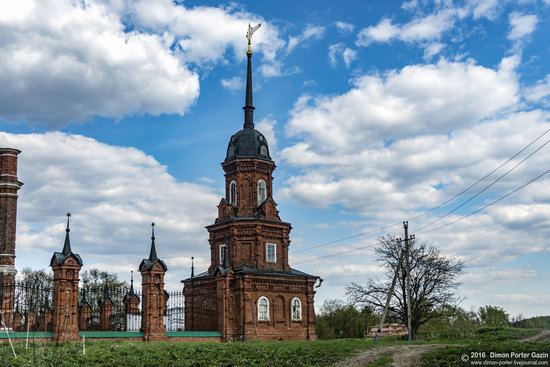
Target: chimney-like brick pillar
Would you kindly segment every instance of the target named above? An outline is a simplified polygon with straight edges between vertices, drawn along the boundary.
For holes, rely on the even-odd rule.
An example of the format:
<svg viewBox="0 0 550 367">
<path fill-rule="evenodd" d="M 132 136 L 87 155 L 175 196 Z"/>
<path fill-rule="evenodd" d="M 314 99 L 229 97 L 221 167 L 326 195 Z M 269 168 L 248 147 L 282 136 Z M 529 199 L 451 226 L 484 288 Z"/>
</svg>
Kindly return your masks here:
<svg viewBox="0 0 550 367">
<path fill-rule="evenodd" d="M 52 317 L 52 312 L 51 308 L 47 307 L 45 307 L 41 316 L 41 317 L 39 325 L 39 331 L 48 331 L 51 329 Z"/>
<path fill-rule="evenodd" d="M 18 181 L 17 172 L 17 163 L 19 150 L 10 148 L 0 148 L 0 291 L 0 311 L 6 327 L 11 329 L 14 315 L 15 276 L 16 272 L 15 267 L 15 247 L 17 205 L 18 191 L 23 184 Z"/>
<path fill-rule="evenodd" d="M 142 277 L 142 330 L 145 341 L 161 340 L 166 338 L 166 332 L 164 324 L 164 311 L 166 306 L 166 302 L 164 288 L 164 279 L 165 271 L 158 261 L 149 269 L 141 268 L 140 270 Z"/>
<path fill-rule="evenodd" d="M 132 294 L 132 295 L 124 299 L 124 304 L 125 314 L 135 315 L 140 313 L 139 306 L 140 301 L 138 296 L 134 294 Z"/>
<path fill-rule="evenodd" d="M 80 331 L 85 331 L 89 328 L 88 327 L 89 320 L 91 316 L 91 306 L 86 302 L 84 302 L 80 305 L 79 310 L 79 320 L 78 322 Z"/>
<path fill-rule="evenodd" d="M 23 317 L 19 310 L 17 308 L 13 316 L 13 321 L 12 328 L 14 331 L 18 331 L 22 329 L 23 325 Z"/>
<path fill-rule="evenodd" d="M 52 326 L 53 337 L 55 341 L 75 340 L 80 339 L 78 324 L 78 293 L 79 273 L 81 266 L 74 256 L 68 256 L 62 263 L 51 266 L 54 274 L 53 285 L 53 303 Z"/>
<path fill-rule="evenodd" d="M 113 310 L 113 304 L 111 300 L 112 299 L 107 298 L 106 299 L 102 299 L 99 305 L 100 309 L 100 330 L 103 331 L 109 331 L 111 327 L 111 318 Z"/>
</svg>

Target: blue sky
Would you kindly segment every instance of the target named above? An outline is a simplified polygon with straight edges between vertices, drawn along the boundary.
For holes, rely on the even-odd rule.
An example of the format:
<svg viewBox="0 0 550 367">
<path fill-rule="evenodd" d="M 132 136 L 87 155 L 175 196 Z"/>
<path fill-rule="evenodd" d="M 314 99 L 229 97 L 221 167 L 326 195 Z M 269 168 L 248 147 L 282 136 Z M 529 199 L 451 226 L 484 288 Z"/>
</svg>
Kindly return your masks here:
<svg viewBox="0 0 550 367">
<path fill-rule="evenodd" d="M 21 149 L 19 177 L 25 184 L 19 195 L 17 267 L 45 268 L 50 254 L 62 246 L 65 211 L 73 211 L 72 243 L 87 265 L 118 272 L 125 278 L 148 252 L 150 221 L 156 221 L 158 252 L 169 264 L 168 284 L 171 288 L 188 275 L 191 255 L 200 270 L 208 265 L 207 225 L 213 222 L 224 182 L 221 166 L 229 138 L 243 123 L 246 34 L 247 23 L 263 23 L 253 40 L 255 126 L 267 136 L 275 163 L 275 197 L 283 219 L 293 223 L 291 265 L 326 279 L 317 296 L 317 307 L 327 298 L 343 297 L 345 284 L 383 276 L 371 250 L 379 234 L 401 234 L 398 226 L 314 249 L 310 247 L 410 219 L 453 196 L 501 164 L 549 128 L 550 84 L 550 47 L 548 43 L 550 5 L 549 1 L 346 1 L 241 2 L 187 1 L 43 1 L 21 0 L 0 3 L 0 144 Z M 466 308 L 496 303 L 515 315 L 548 315 L 550 246 L 548 242 L 550 214 L 549 176 L 545 176 L 504 201 L 455 224 L 420 236 L 451 256 L 462 259 L 467 266 L 460 292 Z M 545 147 L 469 204 L 437 223 L 446 224 L 513 190 L 548 169 L 549 148 Z M 547 141 L 546 135 L 523 154 L 456 201 L 410 223 L 411 233 L 451 210 Z M 361 246 L 361 250 L 340 254 Z"/>
</svg>

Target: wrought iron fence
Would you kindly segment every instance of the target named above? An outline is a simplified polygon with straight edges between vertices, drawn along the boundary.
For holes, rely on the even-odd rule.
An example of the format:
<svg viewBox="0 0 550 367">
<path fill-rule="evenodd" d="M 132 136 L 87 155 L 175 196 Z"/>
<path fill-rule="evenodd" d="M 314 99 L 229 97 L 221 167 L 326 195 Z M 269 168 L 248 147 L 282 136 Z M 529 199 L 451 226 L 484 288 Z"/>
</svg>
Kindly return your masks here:
<svg viewBox="0 0 550 367">
<path fill-rule="evenodd" d="M 125 331 L 129 329 L 133 331 L 139 330 L 138 326 L 140 323 L 140 311 L 141 295 L 128 287 L 91 286 L 79 289 L 79 329 L 82 331 L 86 330 L 107 331 Z"/>
<path fill-rule="evenodd" d="M 109 287 L 93 286 L 79 289 L 78 325 L 80 331 L 139 331 L 141 327 L 141 310 L 142 296 L 139 292 L 127 287 Z M 0 278 L 0 327 L 15 331 L 52 331 L 53 299 L 52 287 L 49 283 L 43 284 L 36 282 L 8 281 Z M 165 327 L 167 331 L 185 331 L 185 299 L 183 290 L 166 291 L 166 304 L 163 308 Z"/>
<path fill-rule="evenodd" d="M 0 315 L 2 326 L 14 331 L 47 331 L 51 330 L 52 312 L 52 291 L 51 287 L 29 282 L 13 281 L 5 281 L 3 278 L 0 282 Z"/>
<path fill-rule="evenodd" d="M 168 296 L 165 319 L 165 326 L 167 331 L 181 331 L 185 330 L 185 310 L 184 306 L 185 304 L 184 295 L 184 291 L 167 291 Z"/>
<path fill-rule="evenodd" d="M 79 330 L 121 331 L 139 331 L 141 328 L 141 308 L 142 298 L 140 293 L 126 287 L 89 287 L 80 289 L 79 316 Z M 164 322 L 167 331 L 180 331 L 185 330 L 184 295 L 182 290 L 165 292 L 166 304 L 164 308 Z"/>
</svg>

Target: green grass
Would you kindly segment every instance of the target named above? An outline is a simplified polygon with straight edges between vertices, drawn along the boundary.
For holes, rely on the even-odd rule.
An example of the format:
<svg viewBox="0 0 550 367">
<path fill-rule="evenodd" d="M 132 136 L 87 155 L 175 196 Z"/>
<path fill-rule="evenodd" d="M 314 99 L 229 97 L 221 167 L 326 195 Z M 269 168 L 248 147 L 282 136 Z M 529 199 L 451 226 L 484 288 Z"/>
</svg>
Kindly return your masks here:
<svg viewBox="0 0 550 367">
<path fill-rule="evenodd" d="M 157 342 L 151 343 L 124 341 L 95 341 L 86 343 L 86 355 L 83 355 L 81 343 L 67 343 L 56 346 L 50 342 L 32 343 L 26 351 L 24 342 L 15 343 L 18 358 L 14 359 L 7 344 L 1 345 L 0 364 L 12 366 L 118 366 L 122 367 L 184 366 L 216 366 L 220 367 L 241 366 L 264 366 L 268 367 L 297 366 L 328 366 L 374 344 L 367 340 L 355 339 L 350 340 L 315 341 L 307 342 L 271 342 L 217 343 L 179 342 Z"/>
<path fill-rule="evenodd" d="M 470 356 L 472 352 L 486 352 L 486 355 L 491 352 L 497 352 L 501 353 L 512 352 L 550 352 L 550 343 L 544 343 L 522 342 L 520 340 L 535 334 L 540 330 L 496 327 L 494 328 L 480 328 L 476 332 L 470 339 L 464 340 L 456 340 L 460 345 L 446 347 L 429 352 L 424 355 L 422 360 L 423 366 L 431 367 L 450 366 L 470 366 L 470 363 L 465 363 L 461 361 L 461 357 L 465 354 Z"/>
<path fill-rule="evenodd" d="M 393 359 L 391 355 L 389 354 L 385 354 L 387 355 L 383 355 L 374 361 L 368 364 L 369 367 L 381 367 L 390 366 L 393 361 Z"/>
<path fill-rule="evenodd" d="M 402 338 L 394 337 L 375 342 L 369 339 L 346 339 L 303 342 L 239 342 L 229 343 L 185 342 L 157 342 L 147 343 L 139 341 L 118 340 L 110 341 L 86 339 L 86 355 L 83 355 L 82 344 L 77 342 L 56 345 L 50 342 L 42 341 L 30 344 L 26 351 L 24 341 L 16 341 L 15 346 L 18 358 L 14 359 L 8 343 L 0 344 L 0 366 L 31 366 L 35 367 L 82 366 L 153 367 L 157 366 L 228 367 L 247 366 L 270 367 L 296 367 L 309 366 L 320 367 L 329 366 L 367 348 L 375 346 L 409 344 Z M 427 353 L 423 359 L 423 366 L 463 366 L 460 361 L 460 355 L 473 351 L 521 351 L 532 352 L 550 351 L 550 343 L 526 343 L 517 341 L 534 334 L 539 331 L 507 328 L 483 328 L 476 331 L 470 339 L 447 339 L 417 340 L 414 344 L 444 344 L 448 346 Z M 391 354 L 381 356 L 368 366 L 388 366 L 393 362 Z"/>
</svg>

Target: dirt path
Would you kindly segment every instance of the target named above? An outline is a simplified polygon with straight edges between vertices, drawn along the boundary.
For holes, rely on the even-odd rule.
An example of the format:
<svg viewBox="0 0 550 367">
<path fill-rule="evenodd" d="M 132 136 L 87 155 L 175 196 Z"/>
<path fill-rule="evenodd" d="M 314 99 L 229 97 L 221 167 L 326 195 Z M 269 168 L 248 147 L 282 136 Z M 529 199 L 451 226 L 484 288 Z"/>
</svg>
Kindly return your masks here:
<svg viewBox="0 0 550 367">
<path fill-rule="evenodd" d="M 542 330 L 541 332 L 533 336 L 523 339 L 522 340 L 522 341 L 529 342 L 550 342 L 550 330 Z"/>
<path fill-rule="evenodd" d="M 446 345 L 436 344 L 427 344 L 425 345 L 402 345 L 386 346 L 388 345 L 377 346 L 360 353 L 337 364 L 333 367 L 359 367 L 368 366 L 368 364 L 375 361 L 385 355 L 391 355 L 393 359 L 391 366 L 400 367 L 409 367 L 420 366 L 422 353 L 423 354 L 434 349 L 443 347 Z"/>
</svg>

